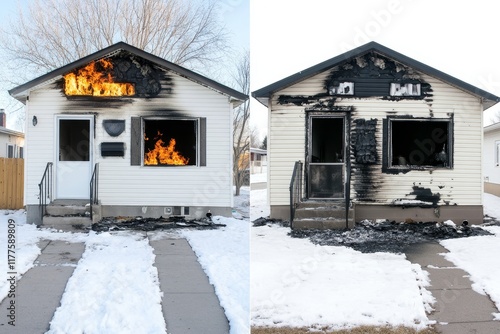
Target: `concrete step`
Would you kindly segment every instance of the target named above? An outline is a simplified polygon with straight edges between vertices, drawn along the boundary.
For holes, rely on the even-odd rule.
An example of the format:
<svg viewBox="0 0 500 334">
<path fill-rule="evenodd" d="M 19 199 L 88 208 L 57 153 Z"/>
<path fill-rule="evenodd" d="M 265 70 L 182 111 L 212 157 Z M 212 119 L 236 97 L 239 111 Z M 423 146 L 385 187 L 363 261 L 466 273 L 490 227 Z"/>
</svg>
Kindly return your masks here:
<svg viewBox="0 0 500 334">
<path fill-rule="evenodd" d="M 81 217 L 83 216 L 44 216 L 42 227 L 53 228 L 59 230 L 76 232 L 84 229 L 91 226 L 92 221 L 91 221 L 89 216 Z"/>
<path fill-rule="evenodd" d="M 292 226 L 295 229 L 346 229 L 346 218 L 319 218 L 304 218 L 294 219 Z M 347 228 L 354 228 L 354 218 L 349 218 L 347 222 Z"/>
<path fill-rule="evenodd" d="M 47 213 L 47 215 L 54 216 L 69 216 L 84 215 L 88 215 L 89 213 L 90 208 L 89 206 L 81 205 L 57 205 L 51 204 L 46 207 Z"/>
<path fill-rule="evenodd" d="M 332 218 L 345 219 L 346 213 L 345 208 L 319 207 L 310 208 L 298 207 L 295 212 L 295 219 L 308 218 Z M 353 219 L 354 217 L 354 210 L 351 209 L 347 211 L 348 218 Z"/>
</svg>

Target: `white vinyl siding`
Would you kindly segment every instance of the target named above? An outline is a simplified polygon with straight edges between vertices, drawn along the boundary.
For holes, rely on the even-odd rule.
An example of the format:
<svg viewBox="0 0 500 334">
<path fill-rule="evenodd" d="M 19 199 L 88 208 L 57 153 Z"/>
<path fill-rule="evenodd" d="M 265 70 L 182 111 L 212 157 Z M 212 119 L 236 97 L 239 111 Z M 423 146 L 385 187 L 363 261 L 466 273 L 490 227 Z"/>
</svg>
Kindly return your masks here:
<svg viewBox="0 0 500 334">
<path fill-rule="evenodd" d="M 485 180 L 484 181 L 489 183 L 500 184 L 500 168 L 499 164 L 500 154 L 500 126 L 498 129 L 494 129 L 484 133 L 484 144 L 483 167 Z"/>
<path fill-rule="evenodd" d="M 228 101 L 228 97 L 180 76 L 172 74 L 172 90 L 169 96 L 165 98 L 158 97 L 146 99 L 138 98 L 126 98 L 119 101 L 93 98 L 86 108 L 83 99 L 67 99 L 56 84 L 31 92 L 28 107 L 28 120 L 36 114 L 39 124 L 35 127 L 29 124 L 27 134 L 29 142 L 26 181 L 26 196 L 27 204 L 37 204 L 38 185 L 47 161 L 54 161 L 55 116 L 62 113 L 81 114 L 95 113 L 94 163 L 99 162 L 99 199 L 103 205 L 168 206 L 203 206 L 232 207 L 232 106 Z M 190 166 L 158 168 L 131 166 L 130 152 L 131 134 L 131 117 L 158 116 L 181 117 L 180 115 L 192 118 L 206 117 L 206 167 Z M 123 142 L 125 146 L 125 157 L 101 157 L 100 142 Z M 125 119 L 125 131 L 117 137 L 108 136 L 101 123 L 106 119 Z"/>
<path fill-rule="evenodd" d="M 482 138 L 482 107 L 480 99 L 472 95 L 427 75 L 422 75 L 422 79 L 431 85 L 433 96 L 420 100 L 407 100 L 393 101 L 376 98 L 337 98 L 335 106 L 352 106 L 351 119 L 377 119 L 377 128 L 376 132 L 378 163 L 370 166 L 373 174 L 369 186 L 375 189 L 372 200 L 376 203 L 387 204 L 398 198 L 408 198 L 413 186 L 417 186 L 431 189 L 432 193 L 439 193 L 441 197 L 439 204 L 478 205 L 482 204 L 481 152 Z M 383 134 L 383 120 L 389 116 L 406 115 L 416 117 L 449 118 L 453 116 L 454 127 L 453 140 L 453 168 L 418 171 L 414 170 L 406 173 L 394 174 L 382 174 Z M 269 139 L 270 205 L 289 205 L 288 188 L 294 161 L 305 159 L 305 106 L 284 106 L 277 104 L 277 98 L 281 95 L 313 96 L 324 91 L 324 80 L 329 75 L 327 71 L 276 93 L 273 97 L 270 118 Z M 355 171 L 351 171 L 351 198 L 356 201 L 355 185 L 364 182 Z"/>
</svg>

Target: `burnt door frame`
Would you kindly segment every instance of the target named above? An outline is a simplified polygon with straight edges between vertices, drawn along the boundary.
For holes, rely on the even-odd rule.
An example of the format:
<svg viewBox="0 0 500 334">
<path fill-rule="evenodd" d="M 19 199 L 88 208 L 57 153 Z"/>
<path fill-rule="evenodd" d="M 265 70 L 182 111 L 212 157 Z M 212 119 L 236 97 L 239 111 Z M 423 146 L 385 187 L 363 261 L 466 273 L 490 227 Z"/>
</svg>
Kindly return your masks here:
<svg viewBox="0 0 500 334">
<path fill-rule="evenodd" d="M 305 168 L 304 172 L 305 180 L 305 195 L 306 199 L 317 200 L 340 200 L 344 201 L 350 197 L 350 190 L 349 186 L 350 180 L 350 152 L 349 148 L 350 144 L 349 138 L 350 118 L 348 113 L 344 112 L 331 112 L 309 111 L 308 110 L 306 120 L 306 145 Z M 341 162 L 316 162 L 313 153 L 313 120 L 327 119 L 328 120 L 333 119 L 342 120 L 343 124 L 341 137 L 343 141 L 342 146 L 342 151 Z M 341 190 L 342 194 L 341 196 L 316 196 L 310 187 L 314 187 L 312 179 L 313 175 L 311 168 L 322 168 L 319 166 L 323 166 L 323 168 L 332 170 L 339 166 L 341 169 L 341 184 L 337 186 L 337 190 Z"/>
</svg>

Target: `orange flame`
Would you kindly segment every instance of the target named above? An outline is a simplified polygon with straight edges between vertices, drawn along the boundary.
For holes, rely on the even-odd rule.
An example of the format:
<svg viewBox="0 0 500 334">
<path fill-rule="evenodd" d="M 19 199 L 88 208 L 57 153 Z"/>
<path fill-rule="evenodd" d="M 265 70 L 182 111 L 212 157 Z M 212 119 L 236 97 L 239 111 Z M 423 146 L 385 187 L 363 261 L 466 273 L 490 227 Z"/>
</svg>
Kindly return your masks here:
<svg viewBox="0 0 500 334">
<path fill-rule="evenodd" d="M 65 84 L 65 95 L 73 95 L 108 96 L 133 96 L 135 93 L 135 87 L 130 83 L 114 83 L 111 74 L 111 70 L 113 69 L 113 65 L 110 60 L 101 59 L 96 62 L 94 61 L 90 63 L 82 69 L 64 76 Z M 102 71 L 96 70 L 96 63 L 102 68 Z"/>
<path fill-rule="evenodd" d="M 179 153 L 175 150 L 176 140 L 173 138 L 171 138 L 168 146 L 164 146 L 165 143 L 161 138 L 156 141 L 154 150 L 149 150 L 145 155 L 144 161 L 144 165 L 187 165 L 189 162 L 189 158 L 186 158 Z"/>
</svg>

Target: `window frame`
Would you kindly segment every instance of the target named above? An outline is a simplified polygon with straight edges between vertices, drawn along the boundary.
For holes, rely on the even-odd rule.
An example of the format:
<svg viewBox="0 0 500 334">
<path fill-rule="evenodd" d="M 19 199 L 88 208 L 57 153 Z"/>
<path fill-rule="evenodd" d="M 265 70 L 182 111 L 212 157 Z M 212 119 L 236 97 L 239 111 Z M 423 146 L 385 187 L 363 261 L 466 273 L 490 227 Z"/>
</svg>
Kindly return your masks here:
<svg viewBox="0 0 500 334">
<path fill-rule="evenodd" d="M 196 158 L 196 164 L 178 165 L 148 165 L 144 164 L 145 146 L 145 142 L 142 135 L 141 138 L 141 166 L 149 168 L 150 167 L 156 168 L 163 167 L 187 168 L 190 167 L 201 167 L 201 150 L 200 146 L 201 134 L 201 121 L 199 117 L 141 117 L 141 133 L 144 134 L 146 121 L 156 121 L 154 120 L 163 121 L 169 121 L 167 120 L 176 121 L 188 121 L 195 122 L 196 136 L 195 143 L 196 141 L 196 150 L 195 154 Z"/>
<path fill-rule="evenodd" d="M 386 125 L 384 128 L 384 139 L 385 143 L 384 148 L 384 168 L 388 171 L 398 172 L 414 170 L 416 171 L 421 170 L 425 170 L 425 171 L 438 169 L 442 170 L 453 169 L 454 163 L 454 149 L 453 145 L 454 139 L 454 123 L 453 118 L 427 118 L 423 117 L 419 118 L 413 117 L 390 116 L 385 119 Z M 447 147 L 448 161 L 447 166 L 425 165 L 413 165 L 409 164 L 405 165 L 393 165 L 393 139 L 392 135 L 394 122 L 410 122 L 408 121 L 421 122 L 444 122 L 448 123 L 447 128 L 448 131 L 446 143 Z"/>
<path fill-rule="evenodd" d="M 500 166 L 500 140 L 496 140 L 495 143 L 495 166 L 498 167 Z"/>
</svg>

